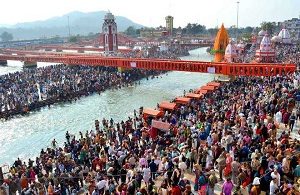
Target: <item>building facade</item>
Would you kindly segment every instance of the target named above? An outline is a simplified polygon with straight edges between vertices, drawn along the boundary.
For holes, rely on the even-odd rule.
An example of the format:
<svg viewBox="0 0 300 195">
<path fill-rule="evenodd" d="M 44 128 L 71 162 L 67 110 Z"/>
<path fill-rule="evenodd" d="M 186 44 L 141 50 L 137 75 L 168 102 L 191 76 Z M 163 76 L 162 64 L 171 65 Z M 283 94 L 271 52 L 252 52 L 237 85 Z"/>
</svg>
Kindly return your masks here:
<svg viewBox="0 0 300 195">
<path fill-rule="evenodd" d="M 294 38 L 298 40 L 300 40 L 300 18 L 293 18 L 289 20 L 287 20 L 281 23 L 282 27 L 287 29 L 289 32 L 292 38 Z"/>
<path fill-rule="evenodd" d="M 104 18 L 104 22 L 102 28 L 103 35 L 104 51 L 107 54 L 117 52 L 118 48 L 117 33 L 117 24 L 116 24 L 114 15 L 112 13 L 108 12 L 105 16 Z"/>
<path fill-rule="evenodd" d="M 173 35 L 173 24 L 174 18 L 171 16 L 166 16 L 165 21 L 166 19 L 166 28 L 169 34 L 169 35 Z"/>
</svg>

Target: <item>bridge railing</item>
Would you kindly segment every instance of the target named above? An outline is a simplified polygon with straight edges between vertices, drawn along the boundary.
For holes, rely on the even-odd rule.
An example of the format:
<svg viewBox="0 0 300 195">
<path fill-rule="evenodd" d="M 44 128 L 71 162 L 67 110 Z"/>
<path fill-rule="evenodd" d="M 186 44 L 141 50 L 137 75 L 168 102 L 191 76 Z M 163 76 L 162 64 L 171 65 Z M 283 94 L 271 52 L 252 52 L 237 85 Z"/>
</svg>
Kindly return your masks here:
<svg viewBox="0 0 300 195">
<path fill-rule="evenodd" d="M 220 74 L 236 76 L 272 76 L 295 72 L 296 66 L 293 64 L 265 64 L 255 63 L 251 64 L 235 63 L 216 63 L 210 62 L 188 61 L 175 60 L 161 59 L 147 59 L 125 58 L 106 57 L 96 56 L 67 56 L 45 55 L 7 55 L 3 54 L 5 55 L 0 55 L 0 60 L 17 60 L 21 61 L 42 62 L 49 62 L 62 63 L 70 65 L 80 65 L 103 66 L 109 66 L 127 68 L 137 68 L 151 70 L 160 70 L 171 71 L 169 70 L 179 71 L 198 72 Z"/>
</svg>

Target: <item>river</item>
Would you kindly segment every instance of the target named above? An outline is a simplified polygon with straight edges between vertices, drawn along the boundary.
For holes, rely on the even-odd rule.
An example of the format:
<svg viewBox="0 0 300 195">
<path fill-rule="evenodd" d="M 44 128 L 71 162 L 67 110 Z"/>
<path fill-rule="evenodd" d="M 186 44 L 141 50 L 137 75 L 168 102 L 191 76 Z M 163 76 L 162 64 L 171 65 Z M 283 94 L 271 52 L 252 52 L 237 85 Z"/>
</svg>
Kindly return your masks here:
<svg viewBox="0 0 300 195">
<path fill-rule="evenodd" d="M 70 103 L 53 104 L 50 108 L 43 108 L 37 111 L 32 112 L 24 116 L 17 116 L 6 121 L 0 121 L 0 166 L 5 163 L 11 164 L 18 157 L 24 160 L 29 158 L 34 159 L 39 153 L 41 149 L 50 146 L 51 141 L 55 138 L 61 145 L 65 140 L 65 133 L 67 130 L 72 134 L 78 135 L 79 131 L 85 132 L 87 130 L 91 130 L 94 126 L 94 122 L 97 118 L 100 122 L 103 118 L 112 118 L 116 121 L 120 121 L 125 119 L 129 116 L 133 116 L 133 110 L 137 109 L 141 106 L 153 108 L 160 102 L 164 100 L 170 100 L 178 96 L 182 95 L 184 90 L 195 89 L 214 79 L 214 75 L 199 73 L 179 72 L 175 71 L 162 75 L 158 78 L 146 80 L 146 79 L 141 80 L 141 84 L 136 86 L 123 88 L 119 90 L 107 90 L 99 95 L 95 94 L 88 97 L 84 97 L 76 102 Z M 190 51 L 190 56 L 181 58 L 185 60 L 194 60 L 211 61 L 212 57 L 206 53 L 206 48 L 202 48 Z M 9 66 L 5 67 L 0 67 L 0 74 L 21 70 L 20 65 L 14 66 L 16 62 L 9 62 Z M 38 66 L 42 66 L 46 64 L 38 64 Z"/>
</svg>

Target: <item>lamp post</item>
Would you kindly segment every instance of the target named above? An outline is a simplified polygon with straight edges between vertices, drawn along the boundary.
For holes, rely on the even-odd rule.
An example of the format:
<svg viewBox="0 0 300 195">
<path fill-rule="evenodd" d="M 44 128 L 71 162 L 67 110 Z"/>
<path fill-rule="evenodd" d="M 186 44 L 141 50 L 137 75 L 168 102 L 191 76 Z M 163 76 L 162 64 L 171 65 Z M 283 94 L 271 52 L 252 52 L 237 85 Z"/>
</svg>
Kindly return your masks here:
<svg viewBox="0 0 300 195">
<path fill-rule="evenodd" d="M 237 1 L 236 4 L 237 2 L 237 19 L 236 32 L 236 41 L 238 41 L 238 26 L 239 12 L 239 3 L 241 2 Z"/>
</svg>

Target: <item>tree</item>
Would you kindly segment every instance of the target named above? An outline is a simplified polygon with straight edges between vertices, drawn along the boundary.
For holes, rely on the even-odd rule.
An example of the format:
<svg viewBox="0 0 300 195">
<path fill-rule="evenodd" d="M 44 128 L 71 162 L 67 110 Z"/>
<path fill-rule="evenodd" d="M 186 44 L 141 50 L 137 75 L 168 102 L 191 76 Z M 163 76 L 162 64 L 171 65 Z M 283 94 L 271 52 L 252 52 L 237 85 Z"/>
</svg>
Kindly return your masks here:
<svg viewBox="0 0 300 195">
<path fill-rule="evenodd" d="M 272 35 L 274 31 L 276 26 L 275 27 L 274 23 L 270 22 L 262 22 L 261 24 L 261 28 L 266 31 L 270 34 Z"/>
<path fill-rule="evenodd" d="M 95 34 L 93 32 L 89 32 L 88 35 L 89 37 L 93 37 Z"/>
<path fill-rule="evenodd" d="M 210 35 L 214 37 L 215 37 L 218 31 L 218 28 L 210 28 L 207 30 Z"/>
<path fill-rule="evenodd" d="M 201 25 L 196 23 L 190 24 L 192 23 L 188 23 L 186 27 L 182 29 L 182 33 L 185 34 L 193 35 L 198 34 L 202 34 L 206 32 L 206 27 L 203 25 Z"/>
<path fill-rule="evenodd" d="M 250 33 L 251 34 L 254 28 L 249 26 L 248 26 L 244 29 L 244 33 Z"/>
<path fill-rule="evenodd" d="M 79 39 L 78 38 L 80 37 L 76 36 L 72 36 L 69 38 L 69 42 L 75 43 L 78 42 Z"/>
<path fill-rule="evenodd" d="M 125 30 L 125 34 L 129 36 L 136 36 L 136 31 L 135 27 L 131 26 L 130 26 Z"/>
<path fill-rule="evenodd" d="M 140 33 L 141 29 L 136 29 L 136 36 L 140 36 Z"/>
<path fill-rule="evenodd" d="M 5 42 L 13 40 L 13 35 L 12 34 L 5 31 L 0 35 L 1 40 Z"/>
</svg>

